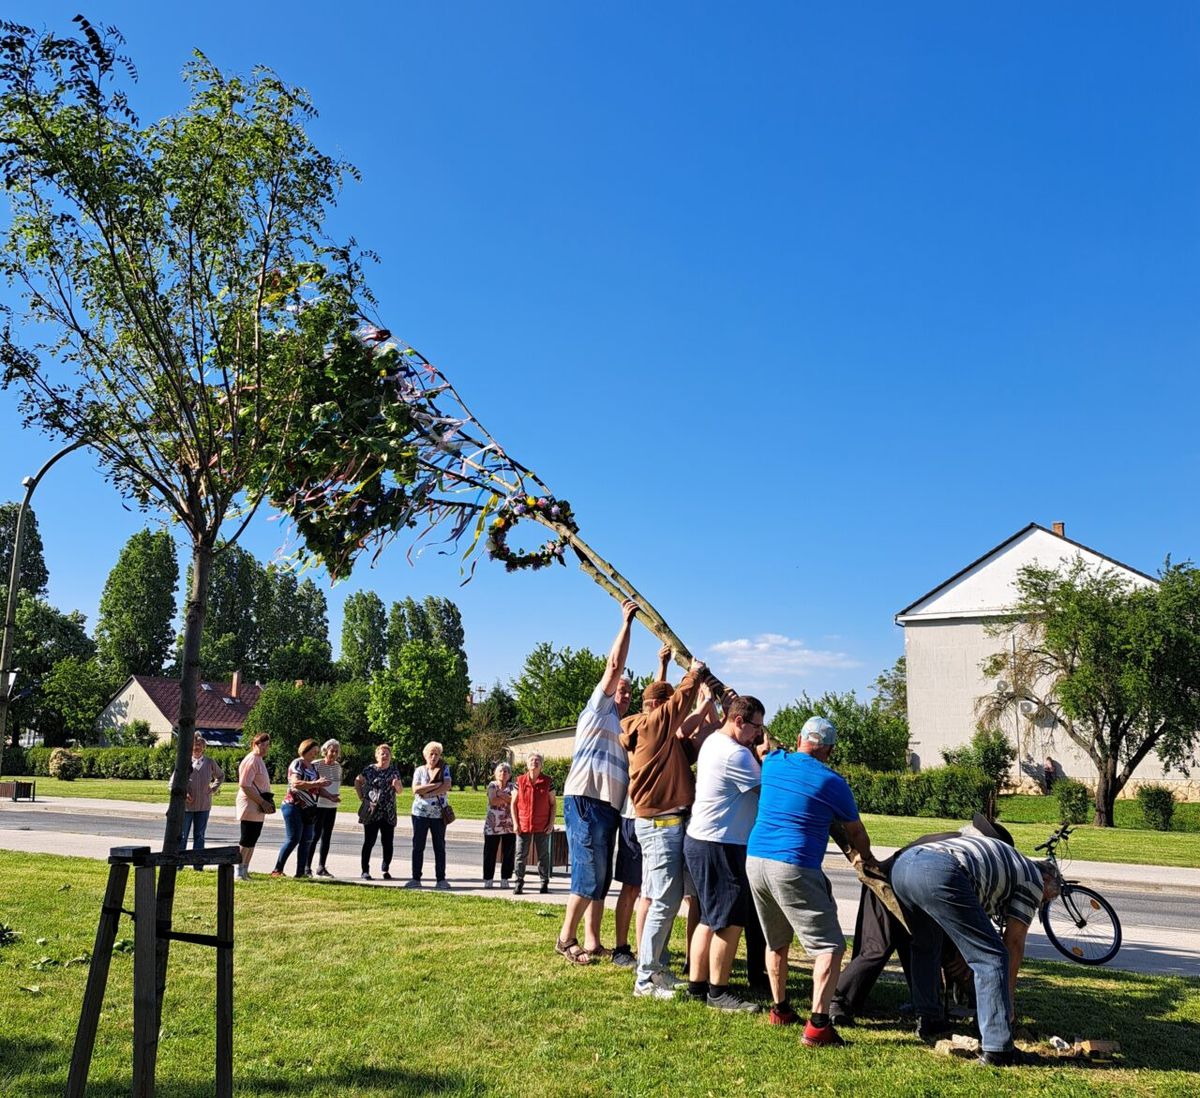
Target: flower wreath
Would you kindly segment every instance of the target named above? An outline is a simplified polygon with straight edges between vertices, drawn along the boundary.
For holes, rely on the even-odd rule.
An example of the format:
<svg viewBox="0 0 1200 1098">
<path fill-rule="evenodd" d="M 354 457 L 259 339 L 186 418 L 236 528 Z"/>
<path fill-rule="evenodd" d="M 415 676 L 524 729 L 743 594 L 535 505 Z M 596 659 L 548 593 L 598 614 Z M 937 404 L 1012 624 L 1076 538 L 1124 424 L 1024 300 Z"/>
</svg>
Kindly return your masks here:
<svg viewBox="0 0 1200 1098">
<path fill-rule="evenodd" d="M 565 565 L 564 552 L 569 540 L 564 537 L 547 542 L 535 550 L 515 553 L 507 544 L 508 533 L 520 520 L 533 514 L 540 514 L 573 532 L 578 530 L 569 503 L 548 496 L 536 497 L 529 495 L 505 502 L 492 522 L 486 547 L 489 558 L 504 562 L 507 572 L 526 568 L 536 570 L 555 562 Z"/>
</svg>

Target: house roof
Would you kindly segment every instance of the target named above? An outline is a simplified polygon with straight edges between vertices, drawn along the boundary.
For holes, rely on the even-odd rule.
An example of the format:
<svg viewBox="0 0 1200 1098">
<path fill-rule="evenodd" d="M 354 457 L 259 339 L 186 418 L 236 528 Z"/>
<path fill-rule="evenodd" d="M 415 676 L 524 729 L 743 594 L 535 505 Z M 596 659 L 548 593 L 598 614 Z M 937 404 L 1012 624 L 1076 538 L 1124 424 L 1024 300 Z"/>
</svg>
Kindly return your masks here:
<svg viewBox="0 0 1200 1098">
<path fill-rule="evenodd" d="M 1055 547 L 1061 545 L 1070 546 L 1080 553 L 1088 555 L 1128 573 L 1147 583 L 1158 584 L 1157 579 L 1110 556 L 1074 540 L 1050 530 L 1038 523 L 1032 522 L 1018 531 L 935 587 L 896 613 L 895 619 L 898 624 L 903 624 L 903 619 L 912 614 L 920 607 L 979 570 L 1017 543 L 1037 533 L 1053 538 Z M 993 613 L 1003 612 L 1000 607 L 988 607 L 987 611 Z"/>
<path fill-rule="evenodd" d="M 240 684 L 238 698 L 231 697 L 232 683 L 200 682 L 196 688 L 196 727 L 202 730 L 241 730 L 247 716 L 258 700 L 262 687 L 252 684 Z M 180 682 L 176 679 L 157 676 L 133 675 L 119 693 L 123 693 L 131 683 L 135 683 L 143 689 L 150 700 L 174 728 L 178 722 L 180 698 Z"/>
</svg>

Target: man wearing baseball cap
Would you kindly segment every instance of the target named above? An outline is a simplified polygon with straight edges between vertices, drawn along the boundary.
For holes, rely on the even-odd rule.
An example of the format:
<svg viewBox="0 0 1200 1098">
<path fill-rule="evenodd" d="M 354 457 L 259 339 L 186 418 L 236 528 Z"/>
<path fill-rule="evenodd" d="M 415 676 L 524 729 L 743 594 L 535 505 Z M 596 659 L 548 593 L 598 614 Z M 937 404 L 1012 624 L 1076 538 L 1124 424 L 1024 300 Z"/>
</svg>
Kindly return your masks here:
<svg viewBox="0 0 1200 1098">
<path fill-rule="evenodd" d="M 767 967 L 774 1004 L 769 1015 L 772 1025 L 796 1024 L 800 1020 L 789 1004 L 787 992 L 788 957 L 793 931 L 813 961 L 812 1011 L 801 1038 L 808 1047 L 845 1044 L 830 1021 L 829 1008 L 846 946 L 830 884 L 821 869 L 833 820 L 841 822 L 851 846 L 866 859 L 873 858 L 868 837 L 847 782 L 827 766 L 837 738 L 835 725 L 825 717 L 813 716 L 801 727 L 795 754 L 775 749 L 764 758 L 758 815 L 747 848 L 747 875 L 768 946 Z"/>
</svg>

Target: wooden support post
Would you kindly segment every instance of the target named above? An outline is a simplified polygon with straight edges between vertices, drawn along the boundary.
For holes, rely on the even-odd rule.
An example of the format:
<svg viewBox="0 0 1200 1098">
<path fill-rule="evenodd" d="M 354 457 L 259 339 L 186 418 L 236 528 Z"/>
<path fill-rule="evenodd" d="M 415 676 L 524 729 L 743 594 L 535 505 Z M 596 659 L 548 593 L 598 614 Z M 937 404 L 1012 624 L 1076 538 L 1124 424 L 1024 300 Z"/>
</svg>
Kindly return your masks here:
<svg viewBox="0 0 1200 1098">
<path fill-rule="evenodd" d="M 217 870 L 217 919 L 216 936 L 218 940 L 216 951 L 216 1049 L 215 1092 L 216 1098 L 233 1098 L 233 982 L 234 888 L 233 865 L 221 863 Z"/>
<path fill-rule="evenodd" d="M 112 863 L 94 943 L 70 1067 L 65 1098 L 84 1098 L 90 1065 L 111 962 L 112 952 L 126 891 L 129 867 L 127 863 Z"/>
<path fill-rule="evenodd" d="M 153 1098 L 155 1091 L 155 1074 L 159 1018 L 156 989 L 156 932 L 155 869 L 153 865 L 140 865 L 135 868 L 135 940 L 133 974 L 133 1080 L 132 1093 L 135 1098 Z"/>
</svg>

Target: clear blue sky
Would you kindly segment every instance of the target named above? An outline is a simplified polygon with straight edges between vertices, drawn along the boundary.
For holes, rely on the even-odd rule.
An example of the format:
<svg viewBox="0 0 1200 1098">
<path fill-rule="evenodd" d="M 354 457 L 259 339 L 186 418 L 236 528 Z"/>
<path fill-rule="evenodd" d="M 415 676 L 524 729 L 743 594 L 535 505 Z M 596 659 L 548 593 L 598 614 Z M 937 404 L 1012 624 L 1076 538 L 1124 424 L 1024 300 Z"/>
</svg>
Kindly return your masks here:
<svg viewBox="0 0 1200 1098">
<path fill-rule="evenodd" d="M 384 321 L 445 369 L 495 436 L 575 506 L 585 537 L 644 590 L 687 642 L 739 687 L 780 705 L 804 690 L 863 688 L 903 650 L 893 613 L 1028 522 L 1066 520 L 1068 535 L 1143 570 L 1196 553 L 1200 318 L 1200 9 L 1193 5 L 752 4 L 366 3 L 90 4 L 85 14 L 121 26 L 141 74 L 134 105 L 145 118 L 183 105 L 179 71 L 193 46 L 235 71 L 263 62 L 310 90 L 320 110 L 316 138 L 360 166 L 364 180 L 346 191 L 333 226 L 382 254 L 374 279 Z M 510 575 L 485 562 L 461 590 L 455 561 L 428 553 L 412 568 L 396 549 L 330 592 L 335 649 L 344 594 L 369 586 L 385 599 L 446 593 L 463 607 L 473 681 L 508 679 L 537 640 L 605 649 L 618 608 L 577 570 Z M 94 614 L 104 576 L 139 519 L 78 455 L 49 477 L 37 503 L 56 604 Z M 54 444 L 20 429 L 12 394 L 0 397 L 0 471 L 9 499 Z M 6 17 L 66 27 L 78 4 L 15 0 Z M 278 524 L 259 521 L 246 541 L 263 558 L 275 551 Z M 643 632 L 632 649 L 635 669 L 649 671 L 656 644 Z"/>
</svg>

